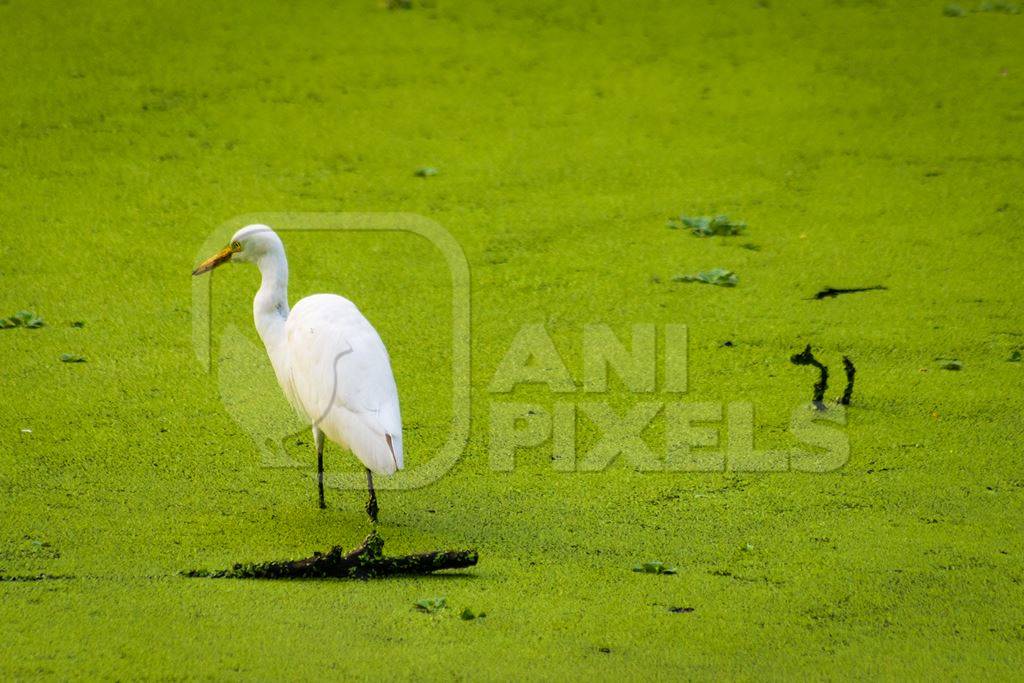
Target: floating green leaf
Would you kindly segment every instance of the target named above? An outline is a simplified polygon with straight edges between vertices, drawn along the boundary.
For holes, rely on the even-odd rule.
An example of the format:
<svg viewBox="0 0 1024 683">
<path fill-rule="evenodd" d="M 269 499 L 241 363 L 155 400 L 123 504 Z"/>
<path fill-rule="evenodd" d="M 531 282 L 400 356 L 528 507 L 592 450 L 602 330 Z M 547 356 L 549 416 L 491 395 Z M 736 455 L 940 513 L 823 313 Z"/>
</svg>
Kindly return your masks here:
<svg viewBox="0 0 1024 683">
<path fill-rule="evenodd" d="M 468 606 L 461 612 L 460 617 L 461 619 L 466 621 L 475 619 L 477 616 Z"/>
<path fill-rule="evenodd" d="M 702 217 L 681 216 L 677 219 L 670 219 L 668 227 L 672 229 L 688 228 L 693 235 L 703 237 L 718 235 L 719 236 L 735 236 L 743 233 L 747 226 L 744 222 L 730 220 L 729 216 L 720 215 L 712 217 Z"/>
<path fill-rule="evenodd" d="M 1020 6 L 1016 4 L 1003 1 L 997 1 L 995 2 L 984 2 L 979 5 L 976 11 L 981 12 L 992 12 L 1010 14 L 1020 14 Z"/>
<path fill-rule="evenodd" d="M 0 329 L 7 329 L 17 327 L 24 327 L 30 329 L 35 329 L 44 326 L 45 322 L 41 317 L 30 311 L 22 310 L 7 318 L 0 322 Z"/>
<path fill-rule="evenodd" d="M 949 4 L 944 7 L 943 12 L 944 16 L 957 18 L 966 16 L 967 12 L 963 7 L 955 4 Z"/>
<path fill-rule="evenodd" d="M 424 167 L 416 170 L 414 175 L 418 177 L 425 178 L 433 176 L 438 174 L 439 172 L 436 168 L 430 167 Z"/>
<path fill-rule="evenodd" d="M 1010 356 L 1007 360 L 1010 362 L 1022 362 L 1022 353 L 1020 349 L 1016 349 L 1011 352 Z"/>
<path fill-rule="evenodd" d="M 71 327 L 76 328 L 84 328 L 85 326 L 85 322 L 83 321 L 77 320 L 79 321 L 74 321 L 70 323 Z"/>
<path fill-rule="evenodd" d="M 428 613 L 433 613 L 446 607 L 446 597 L 435 597 L 418 600 L 414 605 L 416 609 Z"/>
<path fill-rule="evenodd" d="M 940 366 L 942 369 L 954 371 L 958 371 L 963 368 L 963 364 L 958 360 L 947 360 L 942 362 Z"/>
<path fill-rule="evenodd" d="M 686 275 L 676 276 L 671 279 L 676 282 L 696 282 L 726 287 L 734 287 L 738 282 L 738 276 L 733 272 L 724 268 L 713 268 L 711 270 L 690 275 Z"/>
<path fill-rule="evenodd" d="M 64 353 L 60 355 L 60 360 L 65 363 L 82 363 L 86 362 L 85 357 L 81 355 Z"/>
<path fill-rule="evenodd" d="M 634 567 L 633 571 L 638 573 L 661 574 L 671 575 L 677 573 L 677 567 L 670 567 L 659 561 L 650 561 Z"/>
</svg>

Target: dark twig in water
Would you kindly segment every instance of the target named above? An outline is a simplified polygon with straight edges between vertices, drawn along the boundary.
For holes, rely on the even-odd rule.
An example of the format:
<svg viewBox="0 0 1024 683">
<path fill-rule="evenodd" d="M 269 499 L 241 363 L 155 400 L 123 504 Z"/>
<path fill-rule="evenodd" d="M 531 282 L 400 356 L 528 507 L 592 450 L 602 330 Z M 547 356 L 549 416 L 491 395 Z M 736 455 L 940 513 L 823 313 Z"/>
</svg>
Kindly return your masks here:
<svg viewBox="0 0 1024 683">
<path fill-rule="evenodd" d="M 326 553 L 315 553 L 310 557 L 295 560 L 275 561 L 251 564 L 237 564 L 229 570 L 194 570 L 183 573 L 186 577 L 209 578 L 295 579 L 314 578 L 376 578 L 398 575 L 423 575 L 445 569 L 460 569 L 476 565 L 479 556 L 476 550 L 438 551 L 412 555 L 385 557 L 382 552 L 384 541 L 374 530 L 365 538 L 361 546 L 347 553 L 338 545 Z"/>
<path fill-rule="evenodd" d="M 59 580 L 72 580 L 76 577 L 69 575 L 48 574 L 42 573 L 33 575 L 0 575 L 0 582 L 35 582 Z"/>
<path fill-rule="evenodd" d="M 824 399 L 824 395 L 828 385 L 828 371 L 827 367 L 818 361 L 811 352 L 811 346 L 808 344 L 803 352 L 793 355 L 790 359 L 793 364 L 803 366 L 807 365 L 817 367 L 820 372 L 820 377 L 818 382 L 814 386 L 813 402 L 816 408 L 821 411 L 825 411 Z"/>
<path fill-rule="evenodd" d="M 818 292 L 811 298 L 815 300 L 819 300 L 827 298 L 833 298 L 843 294 L 856 293 L 879 290 L 887 290 L 887 287 L 882 285 L 857 288 L 836 288 L 828 287 Z"/>
<path fill-rule="evenodd" d="M 849 406 L 852 396 L 856 369 L 852 361 L 847 356 L 843 356 L 843 364 L 847 380 L 847 383 L 842 396 L 839 398 L 838 403 L 845 406 Z"/>
</svg>

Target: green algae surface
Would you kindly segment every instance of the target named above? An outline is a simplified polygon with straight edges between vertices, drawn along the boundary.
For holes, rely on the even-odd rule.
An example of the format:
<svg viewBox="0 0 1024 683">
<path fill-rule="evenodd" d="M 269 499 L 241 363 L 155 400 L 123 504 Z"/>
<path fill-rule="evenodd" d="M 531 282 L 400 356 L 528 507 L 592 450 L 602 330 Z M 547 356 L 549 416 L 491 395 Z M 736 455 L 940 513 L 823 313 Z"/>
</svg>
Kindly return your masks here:
<svg viewBox="0 0 1024 683">
<path fill-rule="evenodd" d="M 0 328 L 0 678 L 537 679 L 864 677 L 1012 678 L 1024 663 L 1021 427 L 1024 182 L 1024 15 L 928 2 L 416 2 L 393 11 L 374 3 L 61 3 L 0 0 L 0 317 L 28 310 L 46 324 Z M 255 270 L 225 266 L 211 277 L 209 373 L 196 349 L 193 268 L 211 234 L 260 214 L 414 213 L 439 225 L 456 240 L 470 271 L 470 435 L 456 465 L 431 485 L 380 490 L 381 532 L 393 554 L 476 547 L 480 565 L 454 575 L 367 581 L 251 581 L 184 578 L 180 572 L 292 557 L 358 543 L 368 531 L 362 490 L 329 489 L 327 511 L 316 509 L 312 438 L 275 424 L 285 406 L 262 360 L 250 316 Z M 445 254 L 420 234 L 283 232 L 291 266 L 291 299 L 326 290 L 356 300 L 389 345 L 402 398 L 409 474 L 442 452 L 462 405 L 452 393 L 454 289 Z M 841 394 L 841 356 L 857 363 L 857 383 L 843 428 L 849 458 L 825 472 L 670 471 L 638 453 L 664 454 L 668 405 L 681 400 L 707 406 L 720 444 L 739 438 L 730 417 L 741 403 L 759 450 L 791 447 L 790 416 L 810 399 L 817 372 L 788 362 L 808 344 L 833 373 L 827 401 Z M 628 343 L 633 326 L 688 326 L 686 393 L 651 392 L 614 378 L 605 393 L 584 391 L 586 326 L 605 325 Z M 603 432 L 585 402 L 615 411 L 657 410 L 641 441 L 592 472 L 566 466 L 552 438 L 509 452 L 493 421 L 521 404 L 532 406 L 518 425 L 576 405 L 576 452 L 598 449 Z M 524 325 L 552 341 L 571 383 L 494 391 L 494 376 Z M 680 216 L 722 216 L 747 224 L 742 235 L 699 237 L 666 225 Z M 734 288 L 674 282 L 674 276 L 723 268 L 738 275 Z M 352 458 L 329 445 L 327 471 L 358 476 Z M 823 288 L 888 287 L 815 300 Z M 671 567 L 676 573 L 632 571 L 645 565 Z"/>
</svg>

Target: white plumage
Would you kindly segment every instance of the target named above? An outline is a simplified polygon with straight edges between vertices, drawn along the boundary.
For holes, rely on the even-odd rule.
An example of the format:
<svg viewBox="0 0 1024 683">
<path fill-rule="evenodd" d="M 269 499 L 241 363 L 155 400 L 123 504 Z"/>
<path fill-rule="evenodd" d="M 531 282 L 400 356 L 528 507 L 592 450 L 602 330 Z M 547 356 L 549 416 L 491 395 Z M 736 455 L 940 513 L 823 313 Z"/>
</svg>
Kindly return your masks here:
<svg viewBox="0 0 1024 683">
<path fill-rule="evenodd" d="M 316 294 L 302 299 L 290 310 L 287 297 L 288 267 L 282 242 L 270 227 L 254 224 L 236 232 L 230 245 L 197 267 L 192 274 L 199 275 L 229 261 L 256 263 L 263 279 L 253 302 L 254 321 L 278 380 L 289 401 L 311 425 L 317 449 L 320 503 L 323 508 L 323 436 L 351 450 L 367 469 L 369 493 L 368 512 L 376 522 L 377 508 L 371 472 L 388 476 L 403 467 L 402 427 L 398 395 L 388 353 L 378 333 L 352 302 L 334 294 Z"/>
<path fill-rule="evenodd" d="M 281 385 L 292 404 L 330 439 L 351 450 L 366 467 L 377 474 L 390 475 L 403 467 L 401 421 L 397 390 L 384 344 L 376 331 L 351 301 L 333 294 L 317 294 L 300 300 L 290 312 L 285 324 L 287 380 Z"/>
</svg>

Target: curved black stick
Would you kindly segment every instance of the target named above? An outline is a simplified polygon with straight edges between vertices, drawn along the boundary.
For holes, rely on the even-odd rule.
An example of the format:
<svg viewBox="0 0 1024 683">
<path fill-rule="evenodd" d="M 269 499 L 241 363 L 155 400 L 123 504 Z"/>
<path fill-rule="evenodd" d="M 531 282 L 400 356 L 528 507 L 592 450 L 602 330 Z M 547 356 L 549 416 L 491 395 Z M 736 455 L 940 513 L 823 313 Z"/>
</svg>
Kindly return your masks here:
<svg viewBox="0 0 1024 683">
<path fill-rule="evenodd" d="M 824 403 L 824 395 L 828 385 L 828 368 L 817 360 L 813 355 L 811 351 L 811 346 L 808 344 L 803 352 L 791 356 L 790 360 L 793 364 L 802 366 L 807 365 L 813 366 L 819 369 L 820 373 L 820 377 L 818 382 L 814 386 L 813 404 L 817 410 L 822 411 L 826 409 Z"/>
<path fill-rule="evenodd" d="M 847 356 L 843 356 L 843 363 L 847 380 L 847 384 L 842 396 L 838 401 L 839 404 L 844 405 L 849 405 L 852 397 L 856 369 L 852 361 Z"/>
<path fill-rule="evenodd" d="M 880 290 L 885 290 L 888 288 L 880 284 L 875 286 L 852 288 L 838 288 L 828 287 L 818 292 L 811 298 L 815 300 L 821 300 L 827 298 L 834 298 L 840 295 L 846 294 Z"/>
</svg>

